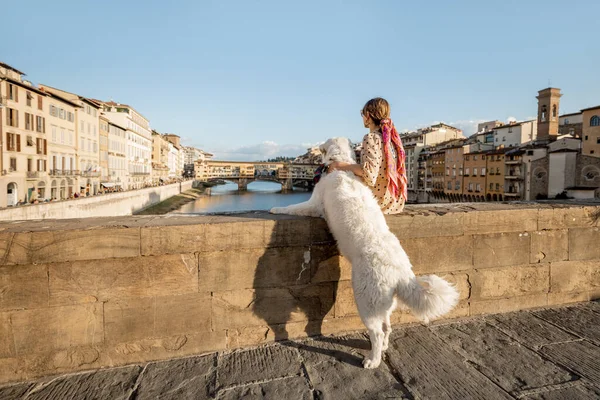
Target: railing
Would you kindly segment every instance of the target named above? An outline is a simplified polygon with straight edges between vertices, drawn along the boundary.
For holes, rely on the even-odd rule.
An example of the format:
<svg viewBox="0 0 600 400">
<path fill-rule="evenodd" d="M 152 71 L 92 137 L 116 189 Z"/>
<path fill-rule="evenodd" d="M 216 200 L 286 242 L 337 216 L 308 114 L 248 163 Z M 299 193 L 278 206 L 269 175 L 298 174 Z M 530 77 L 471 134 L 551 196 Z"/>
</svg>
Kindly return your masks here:
<svg viewBox="0 0 600 400">
<path fill-rule="evenodd" d="M 37 179 L 41 177 L 42 176 L 41 171 L 27 171 L 27 179 Z"/>
<path fill-rule="evenodd" d="M 75 176 L 79 174 L 79 171 L 77 170 L 68 170 L 56 169 L 52 169 L 54 170 L 50 170 L 49 175 L 54 176 Z"/>
<path fill-rule="evenodd" d="M 98 171 L 81 171 L 81 176 L 84 177 L 98 177 L 100 176 L 100 172 Z"/>
<path fill-rule="evenodd" d="M 130 175 L 133 176 L 137 176 L 150 175 L 150 173 L 148 172 L 130 172 Z"/>
</svg>

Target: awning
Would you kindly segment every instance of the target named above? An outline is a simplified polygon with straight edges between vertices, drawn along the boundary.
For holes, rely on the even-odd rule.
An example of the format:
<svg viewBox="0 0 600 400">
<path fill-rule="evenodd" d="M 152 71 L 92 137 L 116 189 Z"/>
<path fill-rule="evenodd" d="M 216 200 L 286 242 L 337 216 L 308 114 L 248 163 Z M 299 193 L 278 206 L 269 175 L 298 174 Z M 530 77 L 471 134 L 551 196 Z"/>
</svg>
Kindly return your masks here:
<svg viewBox="0 0 600 400">
<path fill-rule="evenodd" d="M 101 183 L 101 185 L 107 188 L 110 188 L 115 186 L 115 184 L 110 182 L 104 182 L 106 183 Z"/>
</svg>

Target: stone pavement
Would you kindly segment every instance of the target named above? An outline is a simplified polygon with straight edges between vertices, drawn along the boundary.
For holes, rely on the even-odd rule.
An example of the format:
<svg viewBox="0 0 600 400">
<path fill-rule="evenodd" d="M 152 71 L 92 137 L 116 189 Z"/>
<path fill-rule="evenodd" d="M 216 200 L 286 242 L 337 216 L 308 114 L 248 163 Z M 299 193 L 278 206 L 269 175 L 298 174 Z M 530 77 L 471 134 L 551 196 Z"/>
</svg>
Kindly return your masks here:
<svg viewBox="0 0 600 400">
<path fill-rule="evenodd" d="M 366 370 L 361 367 L 362 357 L 370 349 L 366 335 L 359 333 L 342 337 L 321 337 L 254 348 L 62 376 L 8 386 L 0 388 L 0 399 L 299 399 L 511 399 L 600 399 L 600 301 L 559 308 L 550 308 L 445 322 L 424 326 L 418 325 L 398 327 L 393 333 L 384 363 L 376 370 Z"/>
</svg>

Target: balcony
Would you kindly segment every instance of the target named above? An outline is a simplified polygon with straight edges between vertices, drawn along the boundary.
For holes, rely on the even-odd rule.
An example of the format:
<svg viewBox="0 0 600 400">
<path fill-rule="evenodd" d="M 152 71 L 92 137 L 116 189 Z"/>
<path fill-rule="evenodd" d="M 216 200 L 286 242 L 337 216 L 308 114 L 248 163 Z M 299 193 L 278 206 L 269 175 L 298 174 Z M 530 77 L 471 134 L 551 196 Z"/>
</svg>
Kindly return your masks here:
<svg viewBox="0 0 600 400">
<path fill-rule="evenodd" d="M 42 171 L 27 171 L 27 180 L 36 180 L 44 176 L 46 172 Z"/>
<path fill-rule="evenodd" d="M 73 176 L 78 175 L 78 171 L 74 170 L 52 169 L 54 170 L 50 170 L 49 175 L 54 176 Z"/>
<path fill-rule="evenodd" d="M 129 174 L 132 176 L 145 176 L 150 175 L 150 172 L 130 172 Z"/>
<path fill-rule="evenodd" d="M 100 177 L 100 171 L 81 171 L 81 174 L 79 174 L 83 177 Z"/>
<path fill-rule="evenodd" d="M 515 174 L 507 174 L 509 175 L 505 175 L 505 179 L 514 180 L 520 180 L 524 179 L 519 175 Z"/>
<path fill-rule="evenodd" d="M 505 164 L 510 165 L 522 164 L 522 159 L 518 159 L 514 160 L 505 160 Z"/>
</svg>

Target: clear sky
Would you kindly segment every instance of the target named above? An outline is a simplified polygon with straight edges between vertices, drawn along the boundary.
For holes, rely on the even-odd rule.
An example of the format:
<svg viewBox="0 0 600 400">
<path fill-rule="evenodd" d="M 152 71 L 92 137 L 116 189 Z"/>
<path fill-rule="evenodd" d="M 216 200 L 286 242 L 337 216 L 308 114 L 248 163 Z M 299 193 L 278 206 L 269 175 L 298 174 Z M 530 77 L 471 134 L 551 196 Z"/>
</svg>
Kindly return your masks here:
<svg viewBox="0 0 600 400">
<path fill-rule="evenodd" d="M 219 159 L 255 159 L 304 153 L 306 147 L 334 136 L 346 136 L 357 142 L 365 133 L 359 112 L 366 100 L 379 95 L 388 99 L 392 107 L 392 117 L 400 130 L 413 129 L 440 121 L 460 126 L 468 135 L 474 131 L 474 121 L 515 118 L 521 120 L 536 115 L 536 92 L 550 85 L 562 88 L 561 114 L 600 104 L 600 0 L 406 1 L 336 1 L 332 0 L 272 1 L 152 1 L 44 1 L 20 0 L 2 8 L 0 60 L 25 72 L 33 83 L 43 83 L 87 96 L 130 104 L 150 120 L 152 128 L 180 135 L 185 145 L 194 145 L 214 153 Z"/>
</svg>

